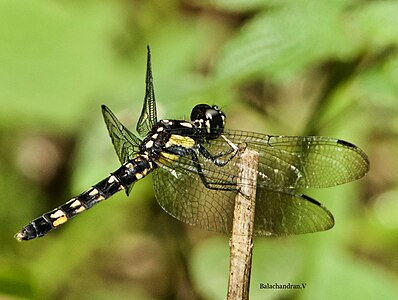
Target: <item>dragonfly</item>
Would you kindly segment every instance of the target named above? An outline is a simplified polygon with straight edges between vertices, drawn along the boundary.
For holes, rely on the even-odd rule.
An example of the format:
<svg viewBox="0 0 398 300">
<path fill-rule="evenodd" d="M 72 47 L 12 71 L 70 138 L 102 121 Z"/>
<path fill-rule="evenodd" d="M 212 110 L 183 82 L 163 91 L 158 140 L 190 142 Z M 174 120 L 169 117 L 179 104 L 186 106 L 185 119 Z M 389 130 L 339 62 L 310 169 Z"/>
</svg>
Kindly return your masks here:
<svg viewBox="0 0 398 300">
<path fill-rule="evenodd" d="M 185 223 L 212 231 L 231 233 L 236 195 L 242 191 L 238 181 L 240 155 L 247 147 L 259 153 L 259 157 L 254 171 L 257 176 L 255 184 L 252 178 L 242 181 L 256 189 L 254 228 L 254 234 L 258 236 L 282 236 L 309 233 L 327 230 L 334 226 L 333 214 L 323 205 L 316 200 L 300 192 L 304 188 L 325 188 L 347 183 L 363 177 L 369 171 L 369 160 L 363 150 L 351 143 L 340 139 L 317 136 L 276 136 L 237 130 L 225 129 L 226 116 L 217 105 L 199 104 L 192 109 L 190 120 L 158 120 L 152 74 L 151 53 L 148 46 L 147 56 L 146 87 L 143 108 L 136 127 L 139 137 L 124 126 L 106 105 L 102 105 L 102 112 L 108 131 L 121 166 L 104 179 L 62 205 L 40 216 L 21 229 L 14 237 L 20 241 L 41 237 L 58 228 L 74 217 L 122 190 L 128 195 L 137 181 L 152 173 L 155 196 L 159 204 L 168 214 Z"/>
</svg>

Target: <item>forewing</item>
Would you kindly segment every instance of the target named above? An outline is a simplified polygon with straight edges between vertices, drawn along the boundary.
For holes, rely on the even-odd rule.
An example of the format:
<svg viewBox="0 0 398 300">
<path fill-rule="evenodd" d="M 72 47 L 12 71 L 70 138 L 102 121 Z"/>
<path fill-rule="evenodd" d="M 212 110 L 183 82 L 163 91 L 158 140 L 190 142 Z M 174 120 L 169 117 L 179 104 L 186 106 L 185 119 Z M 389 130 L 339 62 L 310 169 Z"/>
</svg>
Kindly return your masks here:
<svg viewBox="0 0 398 300">
<path fill-rule="evenodd" d="M 137 132 L 139 133 L 141 137 L 145 137 L 152 128 L 157 121 L 157 117 L 156 104 L 154 92 L 152 73 L 151 66 L 151 58 L 150 49 L 148 45 L 147 63 L 146 80 L 146 91 L 145 95 L 143 108 L 136 128 Z"/>
<path fill-rule="evenodd" d="M 332 138 L 315 136 L 272 136 L 249 132 L 225 130 L 226 137 L 236 144 L 243 143 L 248 147 L 259 152 L 259 170 L 258 182 L 269 188 L 274 190 L 305 188 L 311 187 L 318 188 L 334 186 L 352 181 L 363 177 L 369 169 L 369 162 L 365 153 L 358 147 L 350 143 L 340 140 Z M 215 144 L 222 143 L 219 138 Z"/>
</svg>

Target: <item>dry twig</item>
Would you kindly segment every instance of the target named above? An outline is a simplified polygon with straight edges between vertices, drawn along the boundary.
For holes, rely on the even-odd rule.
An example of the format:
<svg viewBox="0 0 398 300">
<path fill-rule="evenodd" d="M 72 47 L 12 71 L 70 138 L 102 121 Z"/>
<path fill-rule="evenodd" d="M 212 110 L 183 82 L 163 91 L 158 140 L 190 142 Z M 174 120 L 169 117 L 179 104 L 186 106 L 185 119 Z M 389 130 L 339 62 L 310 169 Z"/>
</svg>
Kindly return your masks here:
<svg viewBox="0 0 398 300">
<path fill-rule="evenodd" d="M 235 200 L 234 219 L 233 221 L 232 236 L 230 240 L 230 268 L 228 292 L 228 299 L 248 299 L 249 291 L 251 267 L 253 244 L 253 228 L 255 209 L 256 186 L 258 157 L 258 152 L 247 149 L 240 155 L 239 162 L 241 168 L 238 180 L 238 184 L 240 191 L 237 195 Z"/>
</svg>

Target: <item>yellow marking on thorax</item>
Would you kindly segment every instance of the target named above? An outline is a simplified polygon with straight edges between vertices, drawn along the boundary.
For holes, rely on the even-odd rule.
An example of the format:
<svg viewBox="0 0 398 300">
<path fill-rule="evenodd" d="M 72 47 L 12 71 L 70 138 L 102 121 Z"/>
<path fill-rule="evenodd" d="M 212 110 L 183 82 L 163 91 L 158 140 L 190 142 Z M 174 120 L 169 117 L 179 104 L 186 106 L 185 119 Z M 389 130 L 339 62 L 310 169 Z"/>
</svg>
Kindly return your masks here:
<svg viewBox="0 0 398 300">
<path fill-rule="evenodd" d="M 173 145 L 181 146 L 188 149 L 193 147 L 195 144 L 195 140 L 189 137 L 173 134 L 172 134 L 169 139 L 165 146 L 167 147 L 167 148 L 172 146 Z"/>
<path fill-rule="evenodd" d="M 179 159 L 179 156 L 174 154 L 172 154 L 165 152 L 161 152 L 159 156 L 158 161 L 162 164 L 166 165 L 171 162 L 176 161 Z"/>
<path fill-rule="evenodd" d="M 148 149 L 152 147 L 154 143 L 154 141 L 153 140 L 149 140 L 145 145 L 146 148 Z"/>
</svg>

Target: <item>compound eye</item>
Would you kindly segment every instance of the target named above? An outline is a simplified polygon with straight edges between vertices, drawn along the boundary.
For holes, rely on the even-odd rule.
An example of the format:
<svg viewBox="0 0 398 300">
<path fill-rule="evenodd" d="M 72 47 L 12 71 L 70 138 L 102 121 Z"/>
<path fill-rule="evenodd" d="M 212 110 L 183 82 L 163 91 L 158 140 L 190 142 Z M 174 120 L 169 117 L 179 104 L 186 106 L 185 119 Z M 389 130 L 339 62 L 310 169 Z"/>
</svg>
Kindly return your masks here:
<svg viewBox="0 0 398 300">
<path fill-rule="evenodd" d="M 201 128 L 205 129 L 206 139 L 215 139 L 221 134 L 224 127 L 225 121 L 225 116 L 221 110 L 216 106 L 210 106 L 206 104 L 199 104 L 194 107 L 191 114 L 191 122 L 197 122 Z"/>
<path fill-rule="evenodd" d="M 206 111 L 211 108 L 209 105 L 205 104 L 198 104 L 192 109 L 191 116 L 191 121 L 205 120 L 207 119 L 206 115 Z"/>
<path fill-rule="evenodd" d="M 213 106 L 213 107 L 206 110 L 206 121 L 207 119 L 210 123 L 210 128 L 213 129 L 217 129 L 222 128 L 224 127 L 225 115 L 219 110 L 217 106 Z"/>
</svg>

